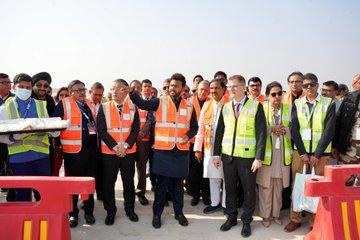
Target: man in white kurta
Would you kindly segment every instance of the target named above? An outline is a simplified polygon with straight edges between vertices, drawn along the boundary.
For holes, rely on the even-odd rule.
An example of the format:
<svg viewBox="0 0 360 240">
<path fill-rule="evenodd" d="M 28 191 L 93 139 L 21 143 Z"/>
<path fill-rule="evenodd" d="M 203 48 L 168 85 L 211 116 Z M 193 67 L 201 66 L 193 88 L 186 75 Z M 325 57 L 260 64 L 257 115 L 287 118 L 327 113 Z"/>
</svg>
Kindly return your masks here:
<svg viewBox="0 0 360 240">
<path fill-rule="evenodd" d="M 198 125 L 199 127 L 196 137 L 194 147 L 195 155 L 199 162 L 202 158 L 202 152 L 204 155 L 204 169 L 203 178 L 209 178 L 210 186 L 211 205 L 206 207 L 203 212 L 207 214 L 214 212 L 222 208 L 221 206 L 225 208 L 225 187 L 221 193 L 222 184 L 224 180 L 222 165 L 215 165 L 213 161 L 213 146 L 215 139 L 215 133 L 219 116 L 223 105 L 225 104 L 223 95 L 226 88 L 225 84 L 220 80 L 212 80 L 210 84 L 210 94 L 213 100 L 205 102 L 201 111 Z"/>
</svg>

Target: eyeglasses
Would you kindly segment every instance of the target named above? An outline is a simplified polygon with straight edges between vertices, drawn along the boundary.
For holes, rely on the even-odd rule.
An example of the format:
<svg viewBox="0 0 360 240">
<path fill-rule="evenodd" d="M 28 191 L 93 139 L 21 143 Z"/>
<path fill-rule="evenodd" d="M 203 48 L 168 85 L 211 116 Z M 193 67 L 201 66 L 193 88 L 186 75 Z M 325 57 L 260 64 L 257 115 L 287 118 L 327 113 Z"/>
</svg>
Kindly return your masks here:
<svg viewBox="0 0 360 240">
<path fill-rule="evenodd" d="M 308 84 L 304 84 L 303 83 L 302 88 L 306 89 L 311 88 L 313 88 L 317 86 L 317 83 L 306 83 Z"/>
<path fill-rule="evenodd" d="M 261 84 L 250 84 L 249 87 L 252 88 L 261 87 Z"/>
<path fill-rule="evenodd" d="M 49 84 L 43 84 L 39 83 L 34 85 L 38 88 L 45 87 L 43 88 L 48 88 L 49 86 Z"/>
<path fill-rule="evenodd" d="M 80 93 L 86 92 L 88 90 L 86 88 L 82 88 L 80 89 L 72 89 L 73 92 Z"/>
<path fill-rule="evenodd" d="M 269 95 L 273 96 L 271 97 L 282 96 L 283 92 L 281 91 L 277 92 L 278 93 L 274 92 Z"/>
<path fill-rule="evenodd" d="M 13 82 L 9 81 L 0 81 L 0 84 L 3 84 L 6 85 L 4 84 L 9 85 Z"/>
</svg>

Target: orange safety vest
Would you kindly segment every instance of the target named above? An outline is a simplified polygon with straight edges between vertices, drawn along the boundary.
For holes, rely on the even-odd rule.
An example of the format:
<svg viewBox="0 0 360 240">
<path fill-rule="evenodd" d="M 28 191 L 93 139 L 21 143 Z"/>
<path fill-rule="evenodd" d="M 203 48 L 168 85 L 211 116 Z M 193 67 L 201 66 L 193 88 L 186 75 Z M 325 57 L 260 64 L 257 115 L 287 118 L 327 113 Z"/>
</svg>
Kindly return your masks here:
<svg viewBox="0 0 360 240">
<path fill-rule="evenodd" d="M 63 120 L 70 119 L 70 126 L 66 130 L 62 131 L 60 135 L 60 139 L 63 149 L 63 153 L 76 153 L 80 152 L 82 145 L 82 116 L 81 111 L 78 106 L 74 98 L 72 97 L 66 97 L 62 101 L 64 112 Z M 89 100 L 84 100 L 90 109 L 93 114 L 94 112 L 93 106 Z M 97 117 L 93 115 L 93 120 Z"/>
<path fill-rule="evenodd" d="M 116 102 L 113 100 L 102 104 L 104 114 L 107 127 L 107 131 L 110 136 L 118 143 L 126 141 L 129 136 L 131 132 L 132 124 L 133 123 L 136 109 L 134 105 L 129 98 L 126 98 L 123 103 L 122 114 L 119 114 Z M 108 147 L 102 140 L 101 142 L 101 150 L 103 154 L 111 154 L 113 155 L 117 153 Z M 136 144 L 134 143 L 132 147 L 126 150 L 126 154 L 136 153 Z"/>
<path fill-rule="evenodd" d="M 197 95 L 192 96 L 189 100 L 190 102 L 190 103 L 194 109 L 196 113 L 197 122 L 199 121 L 201 110 L 200 104 L 198 99 Z M 191 144 L 192 143 L 195 143 L 195 137 L 194 137 L 190 139 Z M 205 101 L 206 102 L 210 100 L 210 99 L 208 96 Z"/>
<path fill-rule="evenodd" d="M 190 121 L 192 113 L 192 107 L 188 100 L 181 99 L 181 100 L 178 110 L 178 112 L 173 101 L 170 96 L 161 96 L 159 100 L 159 106 L 156 112 L 155 137 L 154 149 L 161 150 L 172 150 L 176 146 L 179 150 L 188 151 L 190 147 L 190 141 L 184 144 L 180 144 L 181 139 L 186 135 L 190 128 Z"/>
<path fill-rule="evenodd" d="M 145 125 L 148 112 L 148 111 L 140 109 L 138 109 L 140 121 L 140 128 L 141 130 L 144 126 Z M 148 132 L 142 139 L 142 141 L 150 141 L 150 135 Z"/>
<path fill-rule="evenodd" d="M 228 90 L 226 90 L 224 96 L 223 94 L 224 104 L 230 101 L 231 101 L 231 99 L 230 94 Z"/>
</svg>

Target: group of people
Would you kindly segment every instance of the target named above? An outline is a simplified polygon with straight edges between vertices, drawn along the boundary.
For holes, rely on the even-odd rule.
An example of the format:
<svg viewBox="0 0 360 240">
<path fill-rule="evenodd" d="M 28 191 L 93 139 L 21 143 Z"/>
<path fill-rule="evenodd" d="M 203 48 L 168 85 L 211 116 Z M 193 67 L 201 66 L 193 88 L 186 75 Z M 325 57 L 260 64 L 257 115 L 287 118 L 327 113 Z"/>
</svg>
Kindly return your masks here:
<svg viewBox="0 0 360 240">
<path fill-rule="evenodd" d="M 352 81 L 353 92 L 349 93 L 348 86 L 327 80 L 320 86 L 317 76 L 311 73 L 292 72 L 287 79 L 288 87 L 287 92 L 279 82 L 270 82 L 265 88 L 265 95 L 261 94 L 263 85 L 261 78 L 253 77 L 247 81 L 240 75 L 227 76 L 225 72 L 217 71 L 211 81 L 204 80 L 200 74 L 193 78 L 193 88 L 188 87 L 184 76 L 177 72 L 163 83 L 163 92 L 159 95 L 148 78 L 142 81 L 134 80 L 129 84 L 123 79 L 113 80 L 108 98 L 104 98 L 104 86 L 97 81 L 87 92 L 85 84 L 79 80 L 71 81 L 67 87 L 60 88 L 53 99 L 49 94 L 51 75 L 43 71 L 32 77 L 23 73 L 16 75 L 12 82 L 7 74 L 0 73 L 0 120 L 28 118 L 59 117 L 70 122 L 70 127 L 60 132 L 0 135 L 1 164 L 9 166 L 13 175 L 26 176 L 35 175 L 42 176 L 57 175 L 64 160 L 65 176 L 93 176 L 96 180 L 96 197 L 102 201 L 107 214 L 105 221 L 106 226 L 114 224 L 117 208 L 115 202 L 115 183 L 120 169 L 123 188 L 125 214 L 135 223 L 140 219 L 134 210 L 136 195 L 141 205 L 149 204 L 146 193 L 147 164 L 150 163 L 150 178 L 154 194 L 152 226 L 160 229 L 162 212 L 170 199 L 173 203 L 174 214 L 180 225 L 187 226 L 189 222 L 183 212 L 184 198 L 184 189 L 192 196 L 191 205 L 196 207 L 201 199 L 206 206 L 203 211 L 205 215 L 222 210 L 228 219 L 220 226 L 220 231 L 227 231 L 237 224 L 238 208 L 242 207 L 242 237 L 251 236 L 251 226 L 258 192 L 259 212 L 264 227 L 269 227 L 273 222 L 282 226 L 283 220 L 279 214 L 283 206 L 290 206 L 291 185 L 296 173 L 302 172 L 303 167 L 314 168 L 316 175 L 323 175 L 325 164 L 360 164 L 360 74 L 355 75 Z M 13 191 L 13 201 L 31 201 L 33 192 L 36 200 L 42 198 L 34 189 L 8 189 L 8 196 Z M 94 195 L 83 203 L 84 217 L 87 224 L 94 224 Z M 290 222 L 283 229 L 289 233 L 301 226 L 302 213 L 293 211 L 291 206 Z M 77 227 L 79 219 L 78 196 L 73 195 L 73 210 L 69 214 L 69 227 Z M 135 170 L 137 171 L 138 183 L 136 188 L 134 182 Z"/>
</svg>

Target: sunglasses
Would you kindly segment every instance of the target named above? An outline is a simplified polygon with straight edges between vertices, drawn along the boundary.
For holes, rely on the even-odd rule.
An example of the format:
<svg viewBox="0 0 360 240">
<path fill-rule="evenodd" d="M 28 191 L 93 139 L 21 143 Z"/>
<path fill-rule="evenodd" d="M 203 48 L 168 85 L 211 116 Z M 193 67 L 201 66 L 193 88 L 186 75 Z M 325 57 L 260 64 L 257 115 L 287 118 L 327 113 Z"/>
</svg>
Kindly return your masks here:
<svg viewBox="0 0 360 240">
<path fill-rule="evenodd" d="M 282 96 L 283 92 L 281 91 L 277 92 L 278 93 L 274 92 L 269 95 L 273 96 L 271 97 Z"/>
<path fill-rule="evenodd" d="M 303 83 L 302 88 L 307 89 L 310 87 L 313 88 L 317 86 L 317 83 L 306 83 L 308 84 L 304 84 Z"/>
</svg>

